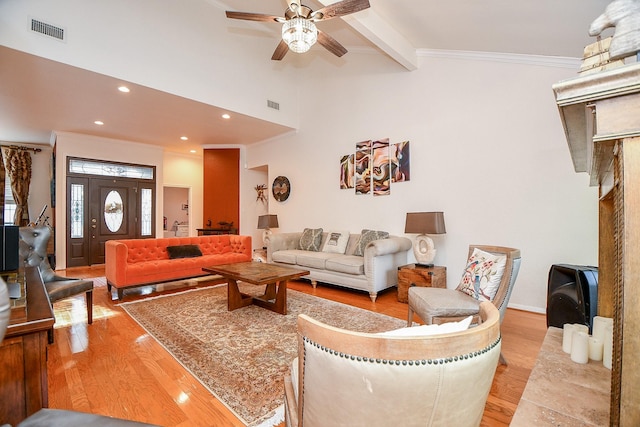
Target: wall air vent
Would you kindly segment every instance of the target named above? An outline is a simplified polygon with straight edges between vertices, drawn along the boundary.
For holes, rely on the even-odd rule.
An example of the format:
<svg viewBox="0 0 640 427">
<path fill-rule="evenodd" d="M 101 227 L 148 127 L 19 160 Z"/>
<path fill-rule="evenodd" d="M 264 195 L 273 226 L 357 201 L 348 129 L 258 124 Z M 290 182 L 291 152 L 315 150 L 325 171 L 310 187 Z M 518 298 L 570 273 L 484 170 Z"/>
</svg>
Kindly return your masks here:
<svg viewBox="0 0 640 427">
<path fill-rule="evenodd" d="M 31 19 L 30 26 L 32 31 L 63 41 L 65 40 L 65 29 L 35 19 Z"/>
<path fill-rule="evenodd" d="M 268 107 L 273 109 L 277 110 L 281 109 L 279 107 L 279 103 L 275 102 L 276 101 L 267 100 L 267 105 Z"/>
</svg>

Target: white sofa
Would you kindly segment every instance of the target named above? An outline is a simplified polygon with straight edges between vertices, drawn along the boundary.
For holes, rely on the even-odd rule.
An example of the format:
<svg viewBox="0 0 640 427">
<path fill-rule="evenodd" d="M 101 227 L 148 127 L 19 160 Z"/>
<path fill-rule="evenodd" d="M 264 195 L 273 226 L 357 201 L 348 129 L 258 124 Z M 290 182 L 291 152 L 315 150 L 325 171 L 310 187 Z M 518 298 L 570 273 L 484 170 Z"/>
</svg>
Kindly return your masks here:
<svg viewBox="0 0 640 427">
<path fill-rule="evenodd" d="M 397 285 L 397 267 L 407 264 L 407 255 L 412 246 L 411 240 L 405 237 L 391 236 L 384 239 L 374 240 L 365 247 L 363 256 L 354 255 L 361 234 L 350 234 L 345 253 L 322 252 L 329 233 L 325 231 L 322 236 L 322 243 L 318 252 L 300 249 L 300 239 L 303 233 L 299 232 L 279 233 L 271 235 L 267 243 L 267 262 L 285 266 L 296 266 L 309 270 L 310 274 L 302 278 L 310 280 L 314 288 L 320 282 L 336 285 L 368 292 L 372 301 L 376 299 L 378 292 Z"/>
</svg>

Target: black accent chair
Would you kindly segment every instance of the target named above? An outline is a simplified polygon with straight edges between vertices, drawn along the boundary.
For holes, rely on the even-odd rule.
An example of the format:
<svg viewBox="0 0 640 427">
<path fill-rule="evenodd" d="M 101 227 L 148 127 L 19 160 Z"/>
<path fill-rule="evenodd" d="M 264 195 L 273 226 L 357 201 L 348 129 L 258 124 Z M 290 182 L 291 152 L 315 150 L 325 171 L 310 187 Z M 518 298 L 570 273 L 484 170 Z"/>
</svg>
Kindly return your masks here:
<svg viewBox="0 0 640 427">
<path fill-rule="evenodd" d="M 87 320 L 90 325 L 93 320 L 93 310 L 92 306 L 94 285 L 92 279 L 81 279 L 65 277 L 57 275 L 51 267 L 48 260 L 47 253 L 47 248 L 51 233 L 51 229 L 45 225 L 31 227 L 31 226 L 20 227 L 19 232 L 20 236 L 19 249 L 20 260 L 23 266 L 38 266 L 48 294 L 51 305 L 57 301 L 85 292 L 87 309 Z M 49 330 L 49 343 L 53 343 L 53 330 Z"/>
</svg>

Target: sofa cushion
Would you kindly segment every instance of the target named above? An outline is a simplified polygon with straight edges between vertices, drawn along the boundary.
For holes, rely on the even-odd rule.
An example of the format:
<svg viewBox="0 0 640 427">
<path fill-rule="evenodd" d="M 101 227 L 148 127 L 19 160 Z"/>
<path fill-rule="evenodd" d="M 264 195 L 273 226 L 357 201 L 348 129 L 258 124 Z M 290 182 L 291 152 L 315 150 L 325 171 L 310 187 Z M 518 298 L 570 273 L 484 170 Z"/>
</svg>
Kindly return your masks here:
<svg viewBox="0 0 640 427">
<path fill-rule="evenodd" d="M 168 246 L 166 248 L 170 259 L 199 257 L 203 255 L 198 245 L 188 244 L 190 245 L 186 245 Z"/>
<path fill-rule="evenodd" d="M 321 228 L 315 229 L 305 228 L 300 239 L 299 245 L 302 250 L 310 251 L 314 251 L 316 252 L 320 250 L 322 238 L 323 229 Z"/>
<path fill-rule="evenodd" d="M 501 281 L 506 265 L 506 255 L 494 255 L 485 251 L 475 248 L 468 261 L 460 283 L 457 289 L 481 301 L 490 301 L 494 298 Z M 479 289 L 476 291 L 474 284 L 476 275 L 479 277 Z"/>
<path fill-rule="evenodd" d="M 272 260 L 275 262 L 290 264 L 295 265 L 297 262 L 297 258 L 298 254 L 306 253 L 306 251 L 295 249 L 290 250 L 280 250 L 272 253 Z"/>
<path fill-rule="evenodd" d="M 334 254 L 322 252 L 304 251 L 300 251 L 296 256 L 296 261 L 297 265 L 310 268 L 321 269 L 325 269 L 325 264 L 327 260 L 333 257 L 341 257 L 341 255 Z"/>
<path fill-rule="evenodd" d="M 385 239 L 389 237 L 389 233 L 388 232 L 363 229 L 361 233 L 360 238 L 354 251 L 354 255 L 359 256 L 363 256 L 365 249 L 367 245 L 375 240 L 381 239 Z"/>
<path fill-rule="evenodd" d="M 322 248 L 322 251 L 332 253 L 344 254 L 349 240 L 350 235 L 349 231 L 330 231 L 327 233 L 327 237 Z"/>
<path fill-rule="evenodd" d="M 343 256 L 334 256 L 326 260 L 325 266 L 326 270 L 355 275 L 364 275 L 364 258 L 360 256 L 355 256 L 345 255 Z"/>
</svg>

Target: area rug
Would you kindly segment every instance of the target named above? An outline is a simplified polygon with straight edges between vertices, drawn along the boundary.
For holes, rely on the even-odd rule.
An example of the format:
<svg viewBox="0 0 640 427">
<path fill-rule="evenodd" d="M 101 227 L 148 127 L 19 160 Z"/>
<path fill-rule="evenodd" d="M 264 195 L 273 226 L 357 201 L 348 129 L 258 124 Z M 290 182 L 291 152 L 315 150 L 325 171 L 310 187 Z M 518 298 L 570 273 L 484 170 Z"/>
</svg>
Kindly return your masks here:
<svg viewBox="0 0 640 427">
<path fill-rule="evenodd" d="M 363 332 L 378 332 L 403 327 L 406 323 L 402 320 L 305 294 L 294 290 L 288 290 L 288 315 L 281 315 L 256 306 L 248 306 L 231 312 L 227 311 L 227 288 L 225 284 L 119 304 L 123 309 L 144 328 L 210 391 L 242 421 L 249 426 L 271 426 L 283 421 L 283 377 L 297 354 L 296 319 L 300 312 L 333 326 Z M 258 287 L 240 283 L 240 290 L 245 293 L 254 294 L 262 290 Z"/>
</svg>

